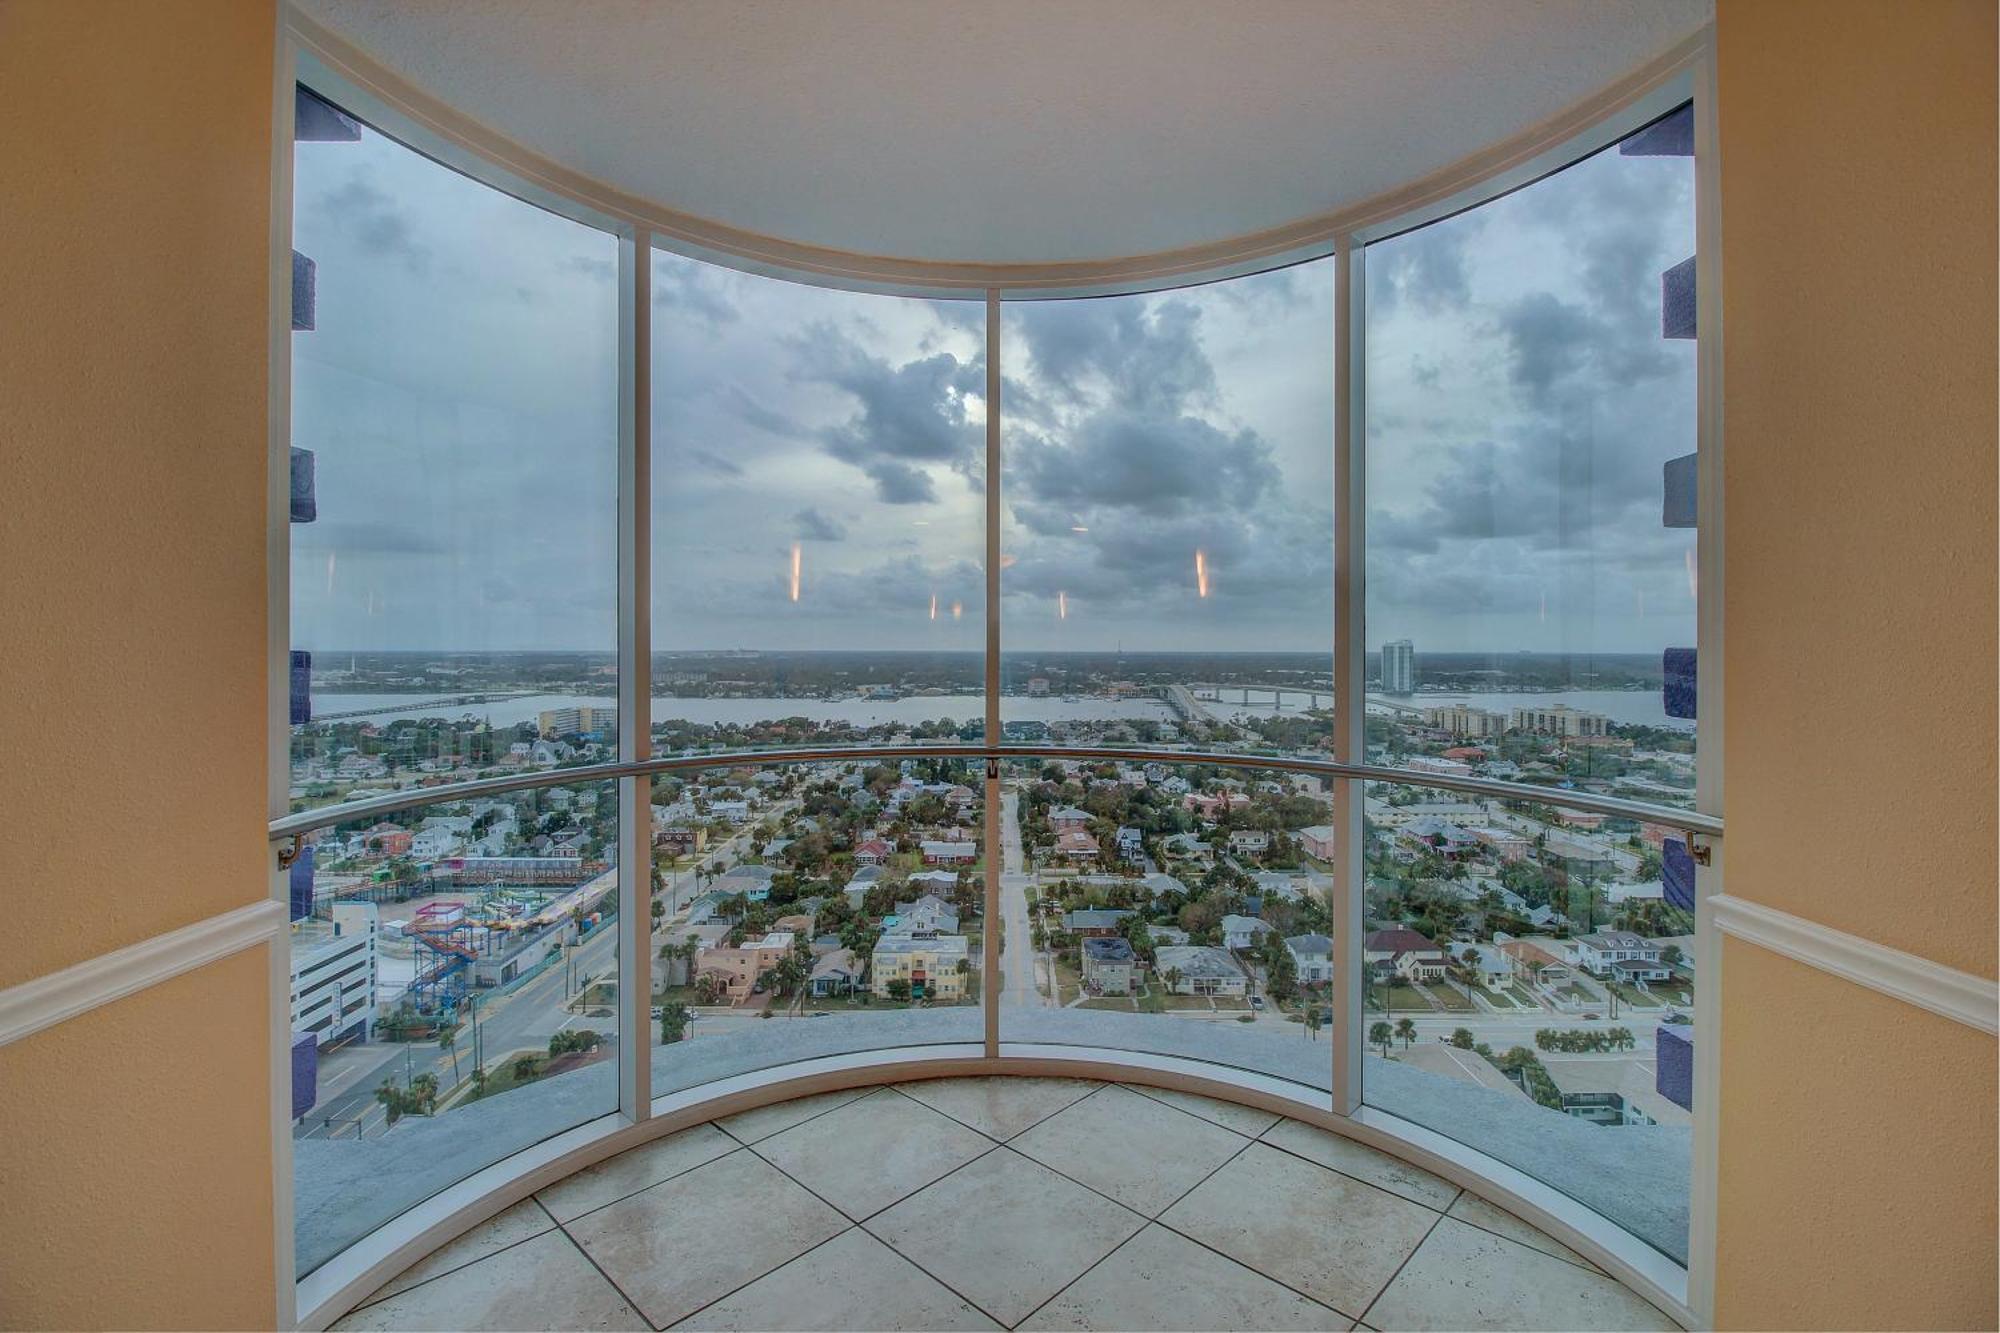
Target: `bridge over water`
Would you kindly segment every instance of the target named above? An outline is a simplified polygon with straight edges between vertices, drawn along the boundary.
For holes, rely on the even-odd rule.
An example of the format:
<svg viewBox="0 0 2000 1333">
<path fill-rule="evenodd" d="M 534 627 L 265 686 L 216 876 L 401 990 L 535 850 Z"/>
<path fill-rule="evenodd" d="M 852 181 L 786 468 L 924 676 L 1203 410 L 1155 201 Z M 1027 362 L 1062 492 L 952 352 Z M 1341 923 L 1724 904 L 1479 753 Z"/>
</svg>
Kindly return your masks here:
<svg viewBox="0 0 2000 1333">
<path fill-rule="evenodd" d="M 486 692 L 448 696 L 416 702 L 322 713 L 315 711 L 312 721 L 319 722 L 369 717 L 393 713 L 429 713 L 443 715 L 452 709 L 469 707 L 530 697 L 543 692 L 534 690 Z"/>
</svg>

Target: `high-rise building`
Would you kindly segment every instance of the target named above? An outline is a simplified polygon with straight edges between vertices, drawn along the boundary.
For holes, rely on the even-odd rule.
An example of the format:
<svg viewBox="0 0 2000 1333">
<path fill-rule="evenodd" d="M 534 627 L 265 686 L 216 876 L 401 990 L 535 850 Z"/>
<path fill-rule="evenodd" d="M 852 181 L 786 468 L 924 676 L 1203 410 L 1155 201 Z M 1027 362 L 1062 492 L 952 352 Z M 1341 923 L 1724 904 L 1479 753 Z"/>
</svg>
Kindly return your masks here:
<svg viewBox="0 0 2000 1333">
<path fill-rule="evenodd" d="M 542 735 L 549 737 L 572 735 L 611 735 L 616 729 L 616 708 L 584 705 L 580 706 L 540 711 L 538 718 L 538 729 Z"/>
<path fill-rule="evenodd" d="M 1381 679 L 1383 692 L 1391 694 L 1413 694 L 1416 679 L 1413 644 L 1409 639 L 1384 643 L 1381 650 Z"/>
</svg>

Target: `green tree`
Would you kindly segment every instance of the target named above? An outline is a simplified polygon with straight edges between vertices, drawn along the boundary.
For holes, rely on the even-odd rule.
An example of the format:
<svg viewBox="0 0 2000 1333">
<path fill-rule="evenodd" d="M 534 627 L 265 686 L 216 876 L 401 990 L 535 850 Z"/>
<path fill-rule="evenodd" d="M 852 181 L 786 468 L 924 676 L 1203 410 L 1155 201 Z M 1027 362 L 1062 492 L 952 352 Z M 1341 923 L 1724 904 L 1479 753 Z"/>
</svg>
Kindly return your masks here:
<svg viewBox="0 0 2000 1333">
<path fill-rule="evenodd" d="M 439 1048 L 450 1054 L 452 1058 L 455 1086 L 460 1080 L 459 1066 L 455 1050 L 457 1029 L 455 1025 L 444 1025 L 440 1030 L 438 1041 Z"/>
<path fill-rule="evenodd" d="M 1449 1044 L 1458 1049 L 1470 1050 L 1474 1048 L 1474 1040 L 1473 1035 L 1468 1029 L 1461 1027 L 1454 1030 L 1451 1035 Z"/>
<path fill-rule="evenodd" d="M 1380 1047 L 1385 1058 L 1389 1053 L 1394 1039 L 1394 1029 L 1386 1021 L 1379 1021 L 1371 1025 L 1368 1039 L 1370 1044 Z"/>
<path fill-rule="evenodd" d="M 898 977 L 890 979 L 886 984 L 886 989 L 889 999 L 897 1001 L 908 1001 L 911 996 L 911 983 L 906 979 Z"/>
<path fill-rule="evenodd" d="M 1395 1026 L 1395 1035 L 1402 1040 L 1407 1050 L 1412 1045 L 1417 1034 L 1416 1028 L 1412 1019 L 1405 1017 L 1398 1020 Z"/>
<path fill-rule="evenodd" d="M 685 1005 L 677 1001 L 672 1001 L 662 1006 L 660 1021 L 660 1040 L 663 1045 L 679 1042 L 685 1037 L 690 1012 Z"/>
</svg>

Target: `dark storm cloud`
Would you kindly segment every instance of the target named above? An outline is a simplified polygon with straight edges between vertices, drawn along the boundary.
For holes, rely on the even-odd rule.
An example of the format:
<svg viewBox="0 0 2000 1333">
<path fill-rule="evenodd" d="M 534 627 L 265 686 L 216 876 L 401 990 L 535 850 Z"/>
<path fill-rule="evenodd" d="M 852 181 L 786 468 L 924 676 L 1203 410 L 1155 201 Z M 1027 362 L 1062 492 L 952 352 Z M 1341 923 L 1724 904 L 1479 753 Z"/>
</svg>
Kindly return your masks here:
<svg viewBox="0 0 2000 1333">
<path fill-rule="evenodd" d="M 1547 406 L 1557 385 L 1574 378 L 1591 365 L 1603 333 L 1600 323 L 1581 308 L 1544 291 L 1522 297 L 1497 312 L 1496 324 L 1512 355 L 1510 376 L 1535 407 Z"/>
<path fill-rule="evenodd" d="M 803 539 L 822 541 L 840 541 L 846 537 L 846 528 L 840 521 L 825 514 L 815 507 L 808 507 L 797 512 L 794 516 L 797 535 Z"/>
<path fill-rule="evenodd" d="M 1274 490 L 1280 478 L 1269 444 L 1249 429 L 1228 433 L 1197 417 L 1148 415 L 1114 407 L 1087 417 L 1060 444 L 1047 437 L 1023 436 L 1013 448 L 1012 472 L 1029 500 L 1081 509 L 1128 509 L 1152 515 L 1175 515 L 1194 509 L 1245 509 L 1258 504 Z"/>
<path fill-rule="evenodd" d="M 1201 309 L 1189 300 L 1169 298 L 1155 301 L 1109 298 L 1045 303 L 1025 310 L 1018 320 L 1035 378 L 1045 393 L 1076 403 L 1088 400 L 1096 389 L 1107 395 L 1109 404 L 1156 416 L 1177 415 L 1189 405 L 1213 401 L 1216 389 L 1214 368 L 1200 342 Z"/>
<path fill-rule="evenodd" d="M 365 552 L 378 554 L 431 555 L 444 553 L 448 548 L 435 529 L 415 521 L 403 524 L 379 521 L 335 521 L 322 521 L 293 530 L 295 546 L 302 549 L 321 548 L 336 552 Z"/>
<path fill-rule="evenodd" d="M 823 320 L 808 327 L 789 348 L 796 359 L 795 379 L 833 385 L 859 402 L 859 415 L 819 431 L 820 444 L 828 455 L 858 468 L 873 481 L 878 498 L 889 505 L 927 502 L 937 499 L 935 481 L 925 465 L 936 464 L 970 478 L 979 466 L 982 431 L 968 420 L 964 396 L 980 392 L 983 367 L 942 351 L 897 365 L 864 349 L 844 329 Z"/>
</svg>

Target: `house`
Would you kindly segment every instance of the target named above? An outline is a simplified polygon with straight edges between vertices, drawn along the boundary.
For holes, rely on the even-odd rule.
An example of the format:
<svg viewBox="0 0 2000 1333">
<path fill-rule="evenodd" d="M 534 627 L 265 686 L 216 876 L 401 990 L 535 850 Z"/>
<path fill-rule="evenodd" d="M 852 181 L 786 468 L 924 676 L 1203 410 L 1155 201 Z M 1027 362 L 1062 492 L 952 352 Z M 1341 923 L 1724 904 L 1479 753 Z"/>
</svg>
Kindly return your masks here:
<svg viewBox="0 0 2000 1333">
<path fill-rule="evenodd" d="M 689 904 L 687 923 L 692 926 L 698 926 L 722 918 L 722 903 L 727 895 L 712 890 L 701 894 Z"/>
<path fill-rule="evenodd" d="M 748 801 L 737 799 L 713 800 L 709 802 L 709 814 L 714 818 L 725 820 L 737 824 L 746 823 L 750 816 Z"/>
<path fill-rule="evenodd" d="M 1052 807 L 1048 815 L 1048 821 L 1052 831 L 1059 835 L 1067 831 L 1081 831 L 1087 829 L 1091 816 L 1085 811 L 1072 806 Z"/>
<path fill-rule="evenodd" d="M 731 1004 L 740 1003 L 757 991 L 760 977 L 791 953 L 796 936 L 791 932 L 771 932 L 756 941 L 733 947 L 706 948 L 698 951 L 695 961 L 695 977 L 715 976 L 722 984 Z"/>
<path fill-rule="evenodd" d="M 930 893 L 942 897 L 956 892 L 960 876 L 958 872 L 947 870 L 917 871 L 909 875 L 905 881 L 907 887 L 920 893 Z"/>
<path fill-rule="evenodd" d="M 888 841 L 878 838 L 872 838 L 857 844 L 853 853 L 856 864 L 863 867 L 880 866 L 893 854 L 894 848 Z"/>
<path fill-rule="evenodd" d="M 895 926 L 887 933 L 906 934 L 929 932 L 950 934 L 957 931 L 959 924 L 959 914 L 952 905 L 932 894 L 926 894 L 913 901 L 896 903 Z"/>
<path fill-rule="evenodd" d="M 1478 845 L 1472 836 L 1464 828 L 1438 817 L 1424 816 L 1404 824 L 1398 831 L 1398 837 L 1408 844 L 1435 851 L 1448 857 L 1461 857 Z"/>
<path fill-rule="evenodd" d="M 811 995 L 818 998 L 851 994 L 861 986 L 864 968 L 852 950 L 838 948 L 817 957 L 808 982 Z"/>
<path fill-rule="evenodd" d="M 748 901 L 755 902 L 768 900 L 775 871 L 770 866 L 746 864 L 736 866 L 712 882 L 711 888 L 724 895 L 741 894 Z"/>
<path fill-rule="evenodd" d="M 849 879 L 844 887 L 843 892 L 851 906 L 857 911 L 861 910 L 868 890 L 876 886 L 880 881 L 880 868 L 875 866 L 864 866 Z"/>
<path fill-rule="evenodd" d="M 457 854 L 462 845 L 459 836 L 449 828 L 437 827 L 425 827 L 411 838 L 409 850 L 411 855 L 420 860 L 437 860 Z"/>
<path fill-rule="evenodd" d="M 1570 982 L 1573 974 L 1571 966 L 1534 941 L 1510 938 L 1502 934 L 1495 934 L 1496 947 L 1508 957 L 1516 977 L 1523 979 L 1539 991 L 1552 993 Z"/>
<path fill-rule="evenodd" d="M 414 837 L 410 832 L 394 824 L 380 823 L 364 833 L 364 844 L 370 853 L 385 857 L 409 855 Z"/>
<path fill-rule="evenodd" d="M 1453 958 L 1469 970 L 1478 984 L 1490 990 L 1501 990 L 1511 984 L 1514 978 L 1514 959 L 1501 948 L 1491 945 L 1453 945 L 1451 951 Z"/>
<path fill-rule="evenodd" d="M 1270 925 L 1257 917 L 1233 914 L 1223 916 L 1220 924 L 1224 947 L 1231 949 L 1247 949 L 1255 947 L 1259 942 L 1261 936 L 1273 929 Z"/>
<path fill-rule="evenodd" d="M 1145 928 L 1148 936 L 1154 945 L 1187 945 L 1191 937 L 1188 932 L 1176 926 L 1161 924 L 1148 924 Z"/>
<path fill-rule="evenodd" d="M 1120 859 L 1128 861 L 1140 861 L 1143 857 L 1143 837 L 1142 830 L 1135 826 L 1122 826 L 1116 832 L 1116 852 Z"/>
<path fill-rule="evenodd" d="M 969 947 L 965 935 L 884 935 L 876 942 L 871 961 L 870 988 L 877 997 L 890 998 L 889 983 L 900 979 L 909 983 L 911 999 L 932 999 L 950 1002 L 964 998 L 969 974 Z"/>
<path fill-rule="evenodd" d="M 1085 987 L 1094 995 L 1130 995 L 1137 960 L 1131 945 L 1122 937 L 1086 938 L 1082 943 L 1082 974 Z"/>
<path fill-rule="evenodd" d="M 1366 822 L 1373 827 L 1392 829 L 1399 828 L 1413 820 L 1428 817 L 1442 819 L 1462 825 L 1488 823 L 1491 819 L 1485 806 L 1468 802 L 1452 801 L 1421 801 L 1404 804 L 1393 804 L 1384 799 L 1369 797 L 1364 800 Z"/>
<path fill-rule="evenodd" d="M 1579 936 L 1569 942 L 1569 954 L 1572 961 L 1583 970 L 1600 979 L 1611 978 L 1634 983 L 1667 980 L 1673 973 L 1661 960 L 1662 948 L 1635 932 L 1609 931 Z"/>
<path fill-rule="evenodd" d="M 1324 861 L 1331 860 L 1334 855 L 1335 833 L 1332 825 L 1319 825 L 1301 829 L 1294 835 L 1302 851 L 1313 858 Z"/>
<path fill-rule="evenodd" d="M 1134 914 L 1128 909 L 1079 909 L 1068 912 L 1064 918 L 1064 929 L 1073 934 L 1085 937 L 1106 937 L 1122 933 L 1123 922 Z"/>
<path fill-rule="evenodd" d="M 1143 885 L 1149 897 L 1156 899 L 1164 894 L 1174 893 L 1186 896 L 1188 892 L 1186 885 L 1176 877 L 1162 872 L 1153 872 L 1142 876 L 1139 882 Z"/>
<path fill-rule="evenodd" d="M 1162 841 L 1161 845 L 1163 853 L 1169 856 L 1205 861 L 1211 858 L 1212 852 L 1209 844 L 1193 833 L 1183 833 L 1170 836 Z"/>
<path fill-rule="evenodd" d="M 1252 871 L 1251 876 L 1260 898 L 1294 902 L 1306 897 L 1310 881 L 1305 877 L 1288 872 L 1270 871 Z"/>
<path fill-rule="evenodd" d="M 1364 939 L 1364 960 L 1379 980 L 1396 974 L 1412 982 L 1428 982 L 1442 979 L 1446 970 L 1446 959 L 1443 950 L 1420 932 L 1403 926 L 1370 932 Z"/>
<path fill-rule="evenodd" d="M 1067 830 L 1057 836 L 1054 851 L 1055 856 L 1073 860 L 1084 860 L 1097 857 L 1100 853 L 1100 847 L 1096 839 L 1088 833 L 1080 830 Z"/>
<path fill-rule="evenodd" d="M 1270 836 L 1268 832 L 1261 830 L 1235 830 L 1230 832 L 1228 841 L 1231 851 L 1241 854 L 1256 854 L 1260 855 L 1269 850 Z"/>
<path fill-rule="evenodd" d="M 1616 883 L 1606 886 L 1606 895 L 1609 902 L 1616 905 L 1631 901 L 1664 901 L 1664 884 L 1660 879 L 1642 883 Z"/>
<path fill-rule="evenodd" d="M 1477 843 L 1504 863 L 1519 862 L 1528 856 L 1532 847 L 1531 839 L 1513 830 L 1486 825 L 1469 827 L 1465 830 Z"/>
<path fill-rule="evenodd" d="M 1241 997 L 1247 994 L 1248 978 L 1226 950 L 1207 946 L 1168 946 L 1156 949 L 1154 970 L 1172 993 L 1186 995 Z"/>
<path fill-rule="evenodd" d="M 705 849 L 707 841 L 707 828 L 700 825 L 675 825 L 661 830 L 655 837 L 655 846 L 677 857 L 684 857 L 698 854 Z"/>
<path fill-rule="evenodd" d="M 977 859 L 978 851 L 976 843 L 966 841 L 925 840 L 920 845 L 923 863 L 927 866 L 970 864 Z"/>
<path fill-rule="evenodd" d="M 1301 983 L 1315 985 L 1329 982 L 1333 979 L 1332 942 L 1330 937 L 1320 934 L 1303 934 L 1286 938 L 1285 945 L 1294 962 L 1298 979 Z"/>
</svg>

